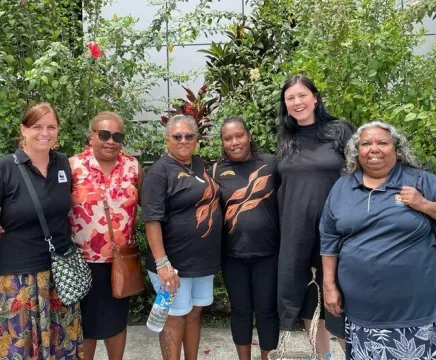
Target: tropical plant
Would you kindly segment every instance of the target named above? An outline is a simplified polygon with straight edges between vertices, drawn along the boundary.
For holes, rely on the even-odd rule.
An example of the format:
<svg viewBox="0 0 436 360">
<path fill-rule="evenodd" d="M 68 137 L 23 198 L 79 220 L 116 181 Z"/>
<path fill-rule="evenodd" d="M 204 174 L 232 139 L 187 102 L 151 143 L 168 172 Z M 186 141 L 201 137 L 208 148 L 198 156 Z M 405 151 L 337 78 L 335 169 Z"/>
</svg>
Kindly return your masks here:
<svg viewBox="0 0 436 360">
<path fill-rule="evenodd" d="M 276 65 L 291 57 L 292 52 L 296 45 L 292 32 L 294 24 L 289 0 L 263 0 L 261 1 L 252 1 L 253 10 L 251 14 L 240 20 L 236 20 L 224 33 L 229 40 L 220 43 L 212 42 L 210 48 L 199 51 L 205 54 L 207 59 L 206 80 L 211 90 L 215 91 L 223 97 L 230 96 L 237 89 L 241 89 L 256 76 L 256 69 L 263 68 L 267 71 L 272 71 L 276 73 L 280 71 Z M 250 73 L 247 69 L 254 70 Z"/>
<path fill-rule="evenodd" d="M 341 0 L 308 2 L 303 0 L 283 0 L 279 2 L 251 2 L 255 7 L 254 14 L 261 14 L 261 22 L 274 22 L 270 27 L 279 26 L 284 46 L 278 46 L 282 51 L 265 52 L 257 59 L 256 68 L 246 63 L 246 54 L 252 51 L 251 43 L 244 42 L 245 33 L 238 32 L 226 43 L 214 44 L 208 52 L 209 60 L 206 76 L 209 86 L 216 87 L 223 97 L 215 116 L 220 120 L 229 115 L 238 115 L 244 117 L 267 152 L 275 149 L 275 127 L 279 102 L 280 89 L 287 77 L 300 72 L 313 79 L 322 93 L 329 112 L 339 117 L 350 120 L 358 125 L 376 118 L 390 122 L 406 133 L 420 160 L 430 168 L 436 169 L 436 111 L 434 86 L 436 79 L 436 47 L 424 55 L 417 55 L 414 51 L 424 40 L 425 30 L 418 27 L 426 15 L 435 18 L 436 4 L 433 0 L 416 0 L 403 8 L 394 0 L 379 0 L 365 1 Z M 204 152 L 219 154 L 219 141 L 210 144 L 214 147 Z M 220 121 L 212 131 L 216 137 Z M 229 61 L 235 61 L 236 66 L 231 68 Z M 270 29 L 267 24 L 261 29 Z M 246 64 L 239 68 L 237 64 Z"/>
<path fill-rule="evenodd" d="M 201 139 L 212 126 L 212 122 L 210 116 L 212 112 L 218 105 L 218 97 L 211 97 L 208 93 L 206 85 L 203 85 L 198 92 L 196 96 L 191 89 L 184 86 L 182 86 L 186 93 L 186 99 L 177 99 L 173 102 L 177 105 L 175 108 L 169 111 L 169 116 L 165 115 L 161 116 L 161 123 L 165 126 L 169 120 L 170 117 L 179 114 L 192 116 L 197 123 Z"/>
</svg>

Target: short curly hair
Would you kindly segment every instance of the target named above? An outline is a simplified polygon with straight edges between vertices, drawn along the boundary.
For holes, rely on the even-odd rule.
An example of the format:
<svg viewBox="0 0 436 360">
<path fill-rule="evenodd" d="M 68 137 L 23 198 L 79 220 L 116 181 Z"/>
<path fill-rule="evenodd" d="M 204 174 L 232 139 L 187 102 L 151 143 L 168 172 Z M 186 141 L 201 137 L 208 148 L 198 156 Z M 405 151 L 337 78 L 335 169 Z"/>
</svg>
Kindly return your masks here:
<svg viewBox="0 0 436 360">
<path fill-rule="evenodd" d="M 413 151 L 410 147 L 406 138 L 401 132 L 392 125 L 377 120 L 365 124 L 359 127 L 355 133 L 348 142 L 345 149 L 345 164 L 342 173 L 345 175 L 354 173 L 356 170 L 361 168 L 358 157 L 359 157 L 359 143 L 360 137 L 363 131 L 370 128 L 378 127 L 388 132 L 393 142 L 396 153 L 397 163 L 401 163 L 408 166 L 416 168 L 420 167 L 415 158 Z"/>
</svg>

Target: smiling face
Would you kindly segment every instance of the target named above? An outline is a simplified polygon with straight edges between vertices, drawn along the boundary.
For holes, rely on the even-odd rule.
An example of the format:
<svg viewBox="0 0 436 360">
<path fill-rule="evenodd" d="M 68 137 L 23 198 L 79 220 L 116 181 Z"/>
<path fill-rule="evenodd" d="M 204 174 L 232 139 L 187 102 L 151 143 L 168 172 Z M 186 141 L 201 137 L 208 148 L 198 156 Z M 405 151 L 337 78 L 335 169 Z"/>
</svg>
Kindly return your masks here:
<svg viewBox="0 0 436 360">
<path fill-rule="evenodd" d="M 57 141 L 58 137 L 59 127 L 57 118 L 53 112 L 48 112 L 31 125 L 27 126 L 23 125 L 24 124 L 20 125 L 21 134 L 25 140 L 25 144 L 23 147 L 25 151 L 36 152 L 48 152 L 53 146 Z"/>
<path fill-rule="evenodd" d="M 389 132 L 379 127 L 374 127 L 363 130 L 361 134 L 358 145 L 359 157 L 359 162 L 363 170 L 363 172 L 372 177 L 378 178 L 387 176 L 397 162 L 395 147 Z"/>
<path fill-rule="evenodd" d="M 123 127 L 121 122 L 113 118 L 111 119 L 106 119 L 96 122 L 93 128 L 90 132 L 90 143 L 93 150 L 94 155 L 98 161 L 107 161 L 111 162 L 116 160 L 120 151 L 122 147 L 122 143 L 115 142 L 112 136 L 106 141 L 99 139 L 99 131 L 104 130 L 109 131 L 111 134 L 116 133 L 123 133 Z"/>
<path fill-rule="evenodd" d="M 250 158 L 251 154 L 250 149 L 250 145 L 251 137 L 245 129 L 242 123 L 238 121 L 234 121 L 226 124 L 222 127 L 221 132 L 221 137 L 224 150 L 228 158 L 232 161 L 244 161 Z"/>
<path fill-rule="evenodd" d="M 297 82 L 286 90 L 284 94 L 284 99 L 286 107 L 288 114 L 294 118 L 300 126 L 305 126 L 313 124 L 315 121 L 315 105 L 317 102 L 317 97 L 305 86 L 301 83 Z"/>
<path fill-rule="evenodd" d="M 192 157 L 193 154 L 197 145 L 197 137 L 195 132 L 187 122 L 182 120 L 175 123 L 169 130 L 167 141 L 168 152 L 173 158 L 182 163 L 187 164 L 191 163 Z"/>
</svg>

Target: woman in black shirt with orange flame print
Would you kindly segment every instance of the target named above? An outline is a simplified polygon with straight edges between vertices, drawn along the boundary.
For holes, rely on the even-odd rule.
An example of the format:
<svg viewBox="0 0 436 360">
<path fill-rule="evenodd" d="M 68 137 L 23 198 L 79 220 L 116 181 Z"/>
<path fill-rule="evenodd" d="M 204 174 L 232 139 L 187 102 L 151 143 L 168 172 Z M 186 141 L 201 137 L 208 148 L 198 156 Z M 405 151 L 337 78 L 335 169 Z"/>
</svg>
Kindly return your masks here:
<svg viewBox="0 0 436 360">
<path fill-rule="evenodd" d="M 157 293 L 160 288 L 168 288 L 169 292 L 176 294 L 163 330 L 159 336 L 162 358 L 166 360 L 179 360 L 181 356 L 181 349 L 183 345 L 185 359 L 197 359 L 200 337 L 200 317 L 203 307 L 213 303 L 213 277 L 221 268 L 221 241 L 222 219 L 219 203 L 220 194 L 218 185 L 208 174 L 200 157 L 193 155 L 197 144 L 198 128 L 194 118 L 177 114 L 166 124 L 166 133 L 168 153 L 154 163 L 145 176 L 141 192 L 142 215 L 145 224 L 149 248 L 147 254 L 147 266 L 149 277 Z"/>
<path fill-rule="evenodd" d="M 277 310 L 277 269 L 280 233 L 277 200 L 278 177 L 276 164 L 272 155 L 260 153 L 252 139 L 249 131 L 242 118 L 232 117 L 225 120 L 221 128 L 221 137 L 223 149 L 223 156 L 211 170 L 212 175 L 220 187 L 221 196 L 220 200 L 224 218 L 223 236 L 224 250 L 222 265 L 223 275 L 231 306 L 231 330 L 238 354 L 240 360 L 251 359 L 253 312 L 256 317 L 256 323 L 261 351 L 261 359 L 266 360 L 269 351 L 277 347 L 279 332 L 279 322 Z"/>
</svg>

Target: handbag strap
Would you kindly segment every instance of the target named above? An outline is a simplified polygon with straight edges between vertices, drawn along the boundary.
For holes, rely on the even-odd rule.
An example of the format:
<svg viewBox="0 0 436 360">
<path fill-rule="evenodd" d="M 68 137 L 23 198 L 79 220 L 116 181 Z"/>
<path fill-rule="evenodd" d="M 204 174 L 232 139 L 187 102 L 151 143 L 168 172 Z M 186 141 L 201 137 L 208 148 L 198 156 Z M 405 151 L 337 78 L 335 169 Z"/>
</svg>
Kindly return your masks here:
<svg viewBox="0 0 436 360">
<path fill-rule="evenodd" d="M 109 231 L 109 234 L 113 250 L 116 251 L 116 247 L 114 239 L 114 234 L 112 225 L 111 220 L 108 202 L 107 201 L 105 198 L 103 201 L 104 205 L 104 209 L 108 227 Z"/>
<path fill-rule="evenodd" d="M 34 187 L 30 179 L 27 169 L 25 169 L 25 165 L 18 160 L 16 154 L 12 154 L 15 164 L 17 164 L 29 193 L 33 204 L 37 214 L 44 236 L 44 240 L 48 242 L 49 246 L 49 251 L 51 252 L 55 251 L 55 248 L 51 242 L 52 239 L 41 204 L 38 197 Z"/>
</svg>

